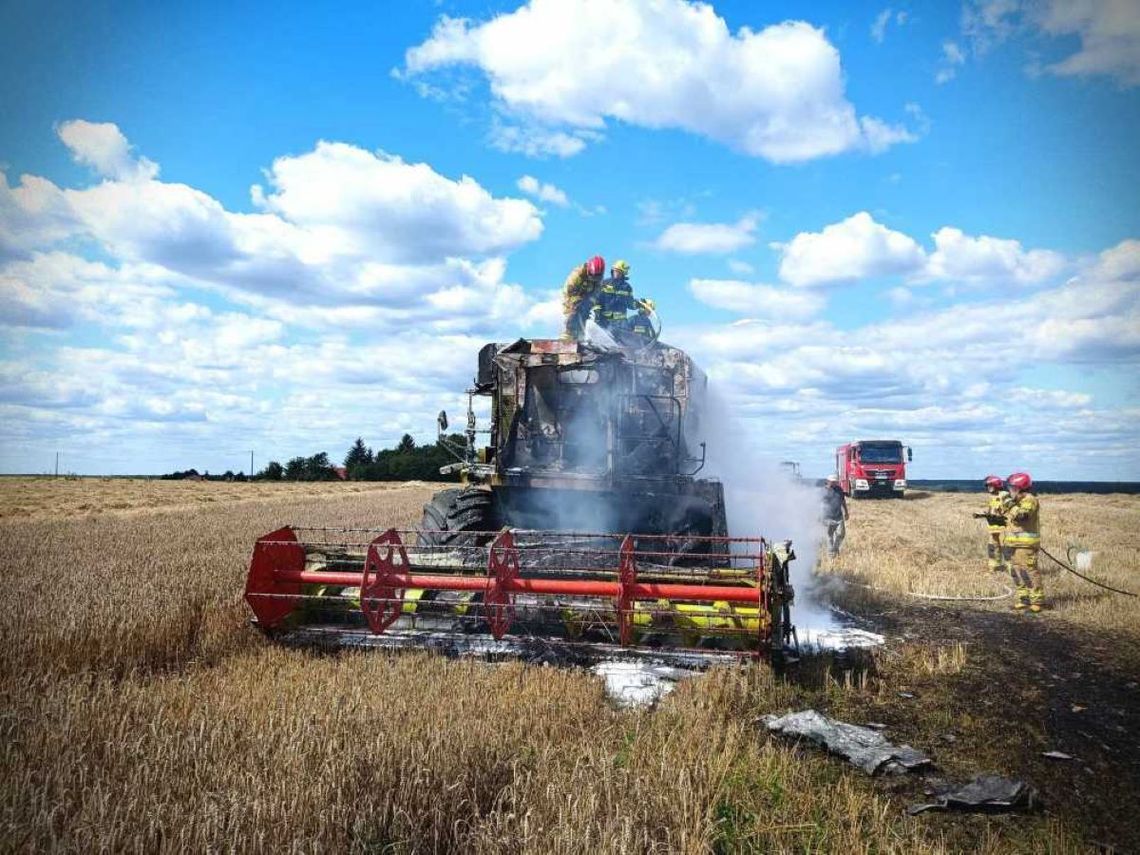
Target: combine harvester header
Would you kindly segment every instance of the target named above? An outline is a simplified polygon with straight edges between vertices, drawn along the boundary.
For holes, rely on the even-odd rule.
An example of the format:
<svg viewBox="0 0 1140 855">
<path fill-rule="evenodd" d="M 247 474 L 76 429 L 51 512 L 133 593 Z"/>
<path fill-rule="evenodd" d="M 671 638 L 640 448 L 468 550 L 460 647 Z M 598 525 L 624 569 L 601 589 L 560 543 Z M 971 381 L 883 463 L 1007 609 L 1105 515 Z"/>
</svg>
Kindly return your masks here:
<svg viewBox="0 0 1140 855">
<path fill-rule="evenodd" d="M 786 579 L 787 547 L 752 538 L 708 538 L 708 548 L 722 551 L 714 566 L 695 568 L 669 565 L 677 557 L 675 537 L 502 530 L 478 533 L 490 540 L 487 546 L 414 545 L 426 532 L 391 529 L 383 531 L 285 527 L 260 538 L 254 549 L 245 595 L 261 629 L 290 642 L 395 648 L 424 647 L 448 653 L 522 654 L 552 652 L 569 661 L 638 654 L 690 663 L 716 652 L 763 654 L 781 645 L 791 629 L 785 604 L 791 592 Z"/>
</svg>

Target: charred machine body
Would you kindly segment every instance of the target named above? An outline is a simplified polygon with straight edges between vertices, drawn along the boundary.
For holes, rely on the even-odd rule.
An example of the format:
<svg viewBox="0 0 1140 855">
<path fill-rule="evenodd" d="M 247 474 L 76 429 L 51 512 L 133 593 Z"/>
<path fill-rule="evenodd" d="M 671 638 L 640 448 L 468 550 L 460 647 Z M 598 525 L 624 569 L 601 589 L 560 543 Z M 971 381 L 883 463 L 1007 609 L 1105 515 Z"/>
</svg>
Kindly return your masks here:
<svg viewBox="0 0 1140 855">
<path fill-rule="evenodd" d="M 523 340 L 507 346 L 489 344 L 482 349 L 473 394 L 491 398 L 489 443 L 481 448 L 472 432 L 473 411 L 468 413 L 469 441 L 454 467 L 467 482 L 488 484 L 493 498 L 490 522 L 524 528 L 721 537 L 728 535 L 722 483 L 695 477 L 704 466 L 704 446 L 699 437 L 707 378 L 681 350 L 663 345 L 637 351 L 596 349 L 578 342 Z"/>
</svg>

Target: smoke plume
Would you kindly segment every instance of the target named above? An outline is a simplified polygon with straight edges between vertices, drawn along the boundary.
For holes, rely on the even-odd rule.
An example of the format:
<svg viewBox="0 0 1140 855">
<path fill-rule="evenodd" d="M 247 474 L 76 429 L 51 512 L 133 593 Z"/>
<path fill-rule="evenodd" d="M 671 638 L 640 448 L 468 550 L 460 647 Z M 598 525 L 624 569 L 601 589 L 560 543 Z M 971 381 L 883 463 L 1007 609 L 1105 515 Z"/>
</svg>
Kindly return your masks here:
<svg viewBox="0 0 1140 855">
<path fill-rule="evenodd" d="M 833 615 L 813 589 L 813 573 L 826 530 L 821 518 L 822 496 L 819 488 L 810 483 L 796 480 L 764 446 L 764 438 L 732 414 L 724 396 L 711 383 L 701 420 L 707 458 L 706 466 L 700 476 L 720 478 L 724 486 L 729 532 L 733 536 L 761 535 L 771 541 L 791 540 L 797 558 L 791 564 L 791 578 L 796 591 L 793 620 L 803 637 L 804 630 L 829 631 L 836 625 Z"/>
</svg>

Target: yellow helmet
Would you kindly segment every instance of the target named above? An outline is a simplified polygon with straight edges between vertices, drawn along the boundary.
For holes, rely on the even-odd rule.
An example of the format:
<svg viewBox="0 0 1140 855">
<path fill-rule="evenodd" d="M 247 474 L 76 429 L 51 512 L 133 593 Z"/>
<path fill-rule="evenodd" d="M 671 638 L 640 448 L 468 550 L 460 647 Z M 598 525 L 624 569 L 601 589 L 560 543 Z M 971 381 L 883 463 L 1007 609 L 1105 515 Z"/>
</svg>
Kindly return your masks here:
<svg viewBox="0 0 1140 855">
<path fill-rule="evenodd" d="M 630 270 L 630 266 L 628 262 L 624 260 L 617 260 L 612 267 L 612 273 L 620 273 L 623 277 L 629 275 Z"/>
<path fill-rule="evenodd" d="M 640 306 L 647 312 L 655 312 L 655 302 L 650 298 L 644 298 L 639 301 Z"/>
</svg>

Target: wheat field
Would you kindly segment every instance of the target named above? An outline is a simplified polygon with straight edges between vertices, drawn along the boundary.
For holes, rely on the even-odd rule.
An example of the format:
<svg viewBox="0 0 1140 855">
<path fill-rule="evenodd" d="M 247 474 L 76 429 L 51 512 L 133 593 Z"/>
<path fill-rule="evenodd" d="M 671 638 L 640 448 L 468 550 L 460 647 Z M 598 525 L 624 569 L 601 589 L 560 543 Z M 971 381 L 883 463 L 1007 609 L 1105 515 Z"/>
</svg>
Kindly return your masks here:
<svg viewBox="0 0 1140 855">
<path fill-rule="evenodd" d="M 911 493 L 906 501 L 853 501 L 848 536 L 840 557 L 825 560 L 821 569 L 824 579 L 832 575 L 894 594 L 1006 598 L 977 602 L 978 607 L 1009 608 L 1009 576 L 988 570 L 985 553 L 985 521 L 972 518 L 971 512 L 982 509 L 986 500 L 980 490 L 977 495 L 948 493 Z M 1070 563 L 1066 554 L 1071 545 L 1092 551 L 1092 575 L 1112 587 L 1140 591 L 1140 496 L 1072 494 L 1040 496 L 1042 547 L 1057 559 Z M 1051 607 L 1051 618 L 1087 627 L 1140 631 L 1140 598 L 1108 596 L 1066 572 L 1046 556 L 1040 557 L 1044 585 Z"/>
<path fill-rule="evenodd" d="M 448 660 L 424 654 L 328 654 L 276 648 L 250 627 L 240 592 L 253 539 L 283 524 L 369 526 L 414 524 L 434 487 L 416 484 L 361 490 L 358 485 L 319 485 L 320 494 L 260 485 L 164 485 L 152 481 L 132 505 L 130 489 L 114 484 L 129 507 L 91 509 L 108 497 L 102 482 L 70 484 L 63 496 L 52 483 L 8 484 L 0 501 L 0 551 L 8 571 L 0 634 L 5 652 L 0 669 L 0 847 L 5 851 L 235 851 L 630 852 L 841 851 L 850 852 L 1079 851 L 1088 844 L 1080 829 L 1051 815 L 1028 817 L 1015 826 L 988 817 L 955 823 L 908 818 L 891 791 L 827 756 L 768 739 L 756 725 L 757 715 L 805 706 L 837 709 L 890 696 L 896 681 L 936 680 L 964 667 L 962 650 L 909 648 L 878 674 L 859 680 L 828 671 L 817 681 L 777 677 L 764 664 L 717 670 L 684 683 L 653 709 L 619 709 L 606 698 L 599 678 L 574 669 Z M 904 557 L 928 509 L 957 509 L 963 497 L 937 497 L 931 501 L 856 505 L 847 567 L 823 570 L 902 591 L 933 583 Z M 968 565 L 979 541 L 970 521 L 945 532 L 932 512 L 924 523 L 938 534 L 944 569 L 967 582 L 982 571 Z M 1078 602 L 1058 606 L 1061 620 L 1119 622 L 1134 618 Z M 897 530 L 896 562 L 884 563 L 881 538 Z M 1137 504 L 1122 502 L 1124 522 L 1135 521 Z M 905 529 L 891 522 L 905 511 Z"/>
<path fill-rule="evenodd" d="M 127 478 L 50 478 L 0 477 L 0 519 L 51 518 L 144 512 L 154 510 L 189 510 L 219 505 L 231 505 L 254 501 L 261 503 L 322 496 L 340 496 L 393 489 L 393 484 L 385 482 L 257 482 L 253 483 Z"/>
</svg>

